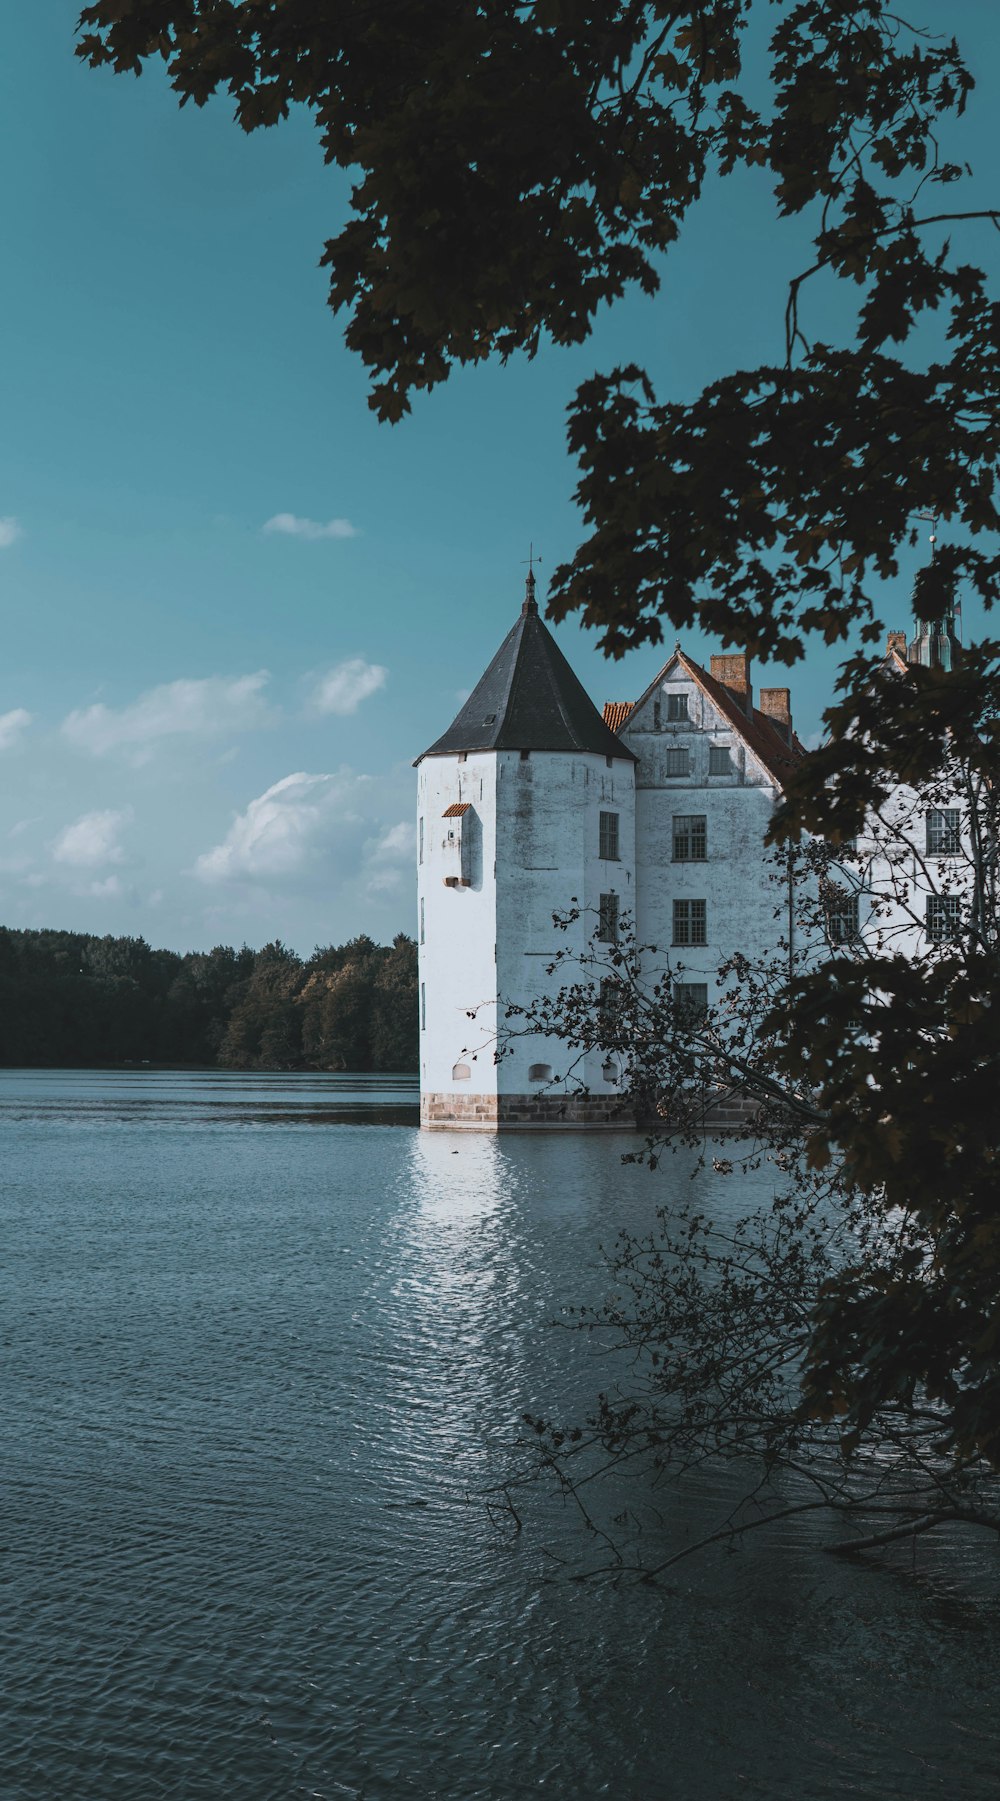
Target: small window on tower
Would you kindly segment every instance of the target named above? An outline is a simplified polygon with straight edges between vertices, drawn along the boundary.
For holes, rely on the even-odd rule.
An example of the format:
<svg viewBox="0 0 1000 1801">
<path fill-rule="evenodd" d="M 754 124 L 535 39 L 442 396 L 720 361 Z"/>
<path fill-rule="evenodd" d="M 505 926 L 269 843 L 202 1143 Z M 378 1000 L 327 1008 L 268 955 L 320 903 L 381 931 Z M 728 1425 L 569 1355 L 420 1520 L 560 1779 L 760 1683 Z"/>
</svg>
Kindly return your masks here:
<svg viewBox="0 0 1000 1801">
<path fill-rule="evenodd" d="M 420 903 L 420 943 L 425 944 L 425 899 L 421 896 Z"/>
<path fill-rule="evenodd" d="M 420 999 L 421 1029 L 426 1031 L 426 987 L 425 983 L 421 983 L 420 988 Z"/>
<path fill-rule="evenodd" d="M 729 746 L 712 744 L 709 751 L 709 776 L 729 776 L 732 772 L 732 761 Z"/>
<path fill-rule="evenodd" d="M 599 855 L 602 860 L 619 860 L 619 813 L 601 811 L 599 817 Z"/>
<path fill-rule="evenodd" d="M 667 777 L 687 777 L 690 772 L 690 763 L 689 754 L 686 748 L 668 749 L 666 753 L 666 764 L 665 773 Z"/>
<path fill-rule="evenodd" d="M 688 696 L 686 692 L 668 694 L 666 698 L 667 710 L 667 720 L 674 722 L 687 721 L 689 717 L 688 704 Z"/>
<path fill-rule="evenodd" d="M 460 1062 L 453 1066 L 452 1075 L 452 1081 L 458 1081 L 469 1080 L 471 1076 L 471 1070 L 468 1064 Z"/>
<path fill-rule="evenodd" d="M 552 1080 L 552 1066 L 546 1063 L 535 1063 L 529 1066 L 528 1080 L 533 1083 L 546 1083 Z"/>
<path fill-rule="evenodd" d="M 422 865 L 424 858 L 424 818 L 421 816 L 418 823 L 418 860 Z"/>
</svg>

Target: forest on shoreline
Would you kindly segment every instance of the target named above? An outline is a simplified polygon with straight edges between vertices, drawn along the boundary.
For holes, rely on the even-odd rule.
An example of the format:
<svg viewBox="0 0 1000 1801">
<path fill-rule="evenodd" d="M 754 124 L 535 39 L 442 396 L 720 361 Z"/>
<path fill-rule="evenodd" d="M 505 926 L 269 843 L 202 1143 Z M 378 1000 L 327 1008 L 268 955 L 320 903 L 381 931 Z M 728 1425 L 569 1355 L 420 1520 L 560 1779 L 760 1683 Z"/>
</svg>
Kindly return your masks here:
<svg viewBox="0 0 1000 1801">
<path fill-rule="evenodd" d="M 211 1066 L 239 1069 L 413 1071 L 417 1069 L 417 955 L 415 942 L 401 933 L 386 947 L 362 935 L 340 946 L 319 947 L 305 960 L 277 940 L 258 950 L 220 945 L 205 953 L 153 949 L 143 938 L 98 936 L 63 931 L 0 929 L 0 1067 L 83 1067 L 130 1062 Z"/>
</svg>

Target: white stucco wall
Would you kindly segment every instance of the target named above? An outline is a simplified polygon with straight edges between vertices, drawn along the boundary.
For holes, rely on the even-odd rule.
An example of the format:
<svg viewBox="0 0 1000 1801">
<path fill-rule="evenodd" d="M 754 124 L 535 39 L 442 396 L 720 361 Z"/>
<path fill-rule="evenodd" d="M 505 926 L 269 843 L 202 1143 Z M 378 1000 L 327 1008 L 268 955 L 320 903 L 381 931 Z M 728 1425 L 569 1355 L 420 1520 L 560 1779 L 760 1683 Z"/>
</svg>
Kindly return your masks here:
<svg viewBox="0 0 1000 1801">
<path fill-rule="evenodd" d="M 589 754 L 535 751 L 523 756 L 515 751 L 497 755 L 497 835 L 503 850 L 497 871 L 498 991 L 502 1003 L 523 1005 L 581 978 L 580 967 L 571 961 L 551 976 L 545 972 L 557 950 L 579 955 L 589 949 L 597 925 L 601 893 L 618 893 L 622 915 L 635 907 L 635 791 L 632 761 Z M 573 1062 L 572 1085 L 585 1084 L 593 1094 L 614 1094 L 616 1085 L 603 1076 L 603 1057 L 576 1061 L 560 1041 L 534 1037 L 511 1041 L 511 1053 L 499 1064 L 500 1093 L 560 1092 Z M 605 862 L 600 855 L 600 812 L 619 815 L 619 860 Z M 553 914 L 566 912 L 576 899 L 584 910 L 578 922 L 566 933 L 553 927 Z M 551 1067 L 553 1081 L 530 1080 L 529 1069 L 538 1063 Z"/>
<path fill-rule="evenodd" d="M 418 770 L 418 860 L 418 914 L 417 927 L 421 1017 L 420 1048 L 421 1087 L 426 1091 L 497 1093 L 493 1048 L 496 1030 L 496 756 L 471 753 L 463 760 L 456 756 L 424 757 Z M 469 810 L 460 821 L 443 817 L 447 807 L 468 802 Z M 457 1081 L 452 1073 L 459 1063 L 469 1068 L 469 1077 Z M 468 879 L 469 886 L 446 886 L 449 877 Z M 476 1019 L 466 1016 L 476 1008 Z"/>
<path fill-rule="evenodd" d="M 651 971 L 683 966 L 682 981 L 707 982 L 711 1002 L 719 964 L 738 950 L 751 957 L 769 954 L 787 931 L 787 888 L 770 880 L 771 864 L 765 860 L 764 835 L 779 794 L 775 783 L 729 723 L 692 679 L 675 669 L 629 718 L 620 734 L 639 759 L 636 775 L 636 815 L 638 922 L 639 941 L 657 947 L 649 959 Z M 707 943 L 701 947 L 673 944 L 673 903 L 676 898 L 705 899 Z M 706 860 L 674 861 L 673 820 L 680 815 L 704 816 L 706 823 Z M 730 772 L 725 775 L 709 775 L 709 749 L 714 744 L 730 750 Z M 671 693 L 687 695 L 689 718 L 678 722 L 667 721 L 666 696 Z M 682 749 L 688 752 L 689 774 L 667 776 L 667 750 Z"/>
</svg>

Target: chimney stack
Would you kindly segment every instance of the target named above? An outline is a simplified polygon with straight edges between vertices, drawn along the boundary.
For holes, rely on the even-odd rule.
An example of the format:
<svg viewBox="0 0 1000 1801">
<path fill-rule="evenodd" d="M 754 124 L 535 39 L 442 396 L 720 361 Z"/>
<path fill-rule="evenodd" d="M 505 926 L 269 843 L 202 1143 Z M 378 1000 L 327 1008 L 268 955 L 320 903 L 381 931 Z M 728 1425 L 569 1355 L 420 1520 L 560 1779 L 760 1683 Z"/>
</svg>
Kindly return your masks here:
<svg viewBox="0 0 1000 1801">
<path fill-rule="evenodd" d="M 750 658 L 745 652 L 711 655 L 710 670 L 712 678 L 728 689 L 748 716 L 752 718 L 752 692 L 750 674 Z"/>
<path fill-rule="evenodd" d="M 790 706 L 790 690 L 786 688 L 767 688 L 760 691 L 760 710 L 767 716 L 790 745 L 792 741 L 792 722 Z"/>
</svg>

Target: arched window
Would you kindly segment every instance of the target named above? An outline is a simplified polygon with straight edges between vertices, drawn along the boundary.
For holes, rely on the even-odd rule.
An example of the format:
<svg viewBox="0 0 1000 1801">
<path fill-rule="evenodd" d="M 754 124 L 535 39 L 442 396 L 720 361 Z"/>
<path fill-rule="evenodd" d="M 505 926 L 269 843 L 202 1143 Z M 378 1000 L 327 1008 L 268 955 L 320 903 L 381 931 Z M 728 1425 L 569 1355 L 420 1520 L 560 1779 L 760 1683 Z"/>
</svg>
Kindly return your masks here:
<svg viewBox="0 0 1000 1801">
<path fill-rule="evenodd" d="M 552 1067 L 546 1063 L 536 1063 L 529 1066 L 528 1081 L 541 1083 L 550 1081 L 552 1077 Z"/>
<path fill-rule="evenodd" d="M 452 1081 L 468 1080 L 471 1076 L 471 1071 L 469 1065 L 465 1063 L 459 1062 L 453 1067 L 452 1074 Z"/>
</svg>

